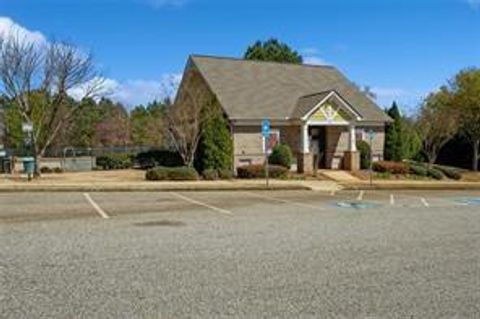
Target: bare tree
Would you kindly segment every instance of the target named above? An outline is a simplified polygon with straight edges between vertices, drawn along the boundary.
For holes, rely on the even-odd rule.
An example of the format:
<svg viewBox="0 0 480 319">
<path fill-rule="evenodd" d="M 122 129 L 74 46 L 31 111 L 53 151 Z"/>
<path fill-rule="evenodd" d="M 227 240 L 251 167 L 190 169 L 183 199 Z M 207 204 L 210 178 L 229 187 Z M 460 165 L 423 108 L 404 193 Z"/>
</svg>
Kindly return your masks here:
<svg viewBox="0 0 480 319">
<path fill-rule="evenodd" d="M 33 128 L 31 140 L 36 160 L 36 175 L 39 175 L 39 161 L 58 134 L 62 126 L 69 121 L 80 105 L 79 103 L 72 103 L 67 94 L 73 90 L 80 93 L 77 97 L 81 99 L 94 96 L 102 90 L 103 81 L 95 69 L 91 54 L 85 54 L 73 45 L 62 42 L 54 42 L 43 44 L 28 41 L 15 35 L 10 35 L 0 40 L 0 79 L 2 83 L 3 94 L 11 100 L 21 115 L 24 122 L 31 124 Z"/>
<path fill-rule="evenodd" d="M 203 125 L 207 118 L 209 113 L 208 106 L 213 98 L 207 89 L 202 84 L 200 79 L 193 74 L 189 74 L 187 79 L 183 81 L 177 98 L 174 104 L 168 107 L 166 114 L 167 126 L 167 130 L 171 138 L 173 144 L 187 166 L 192 166 L 195 158 L 195 154 L 202 134 Z"/>
<path fill-rule="evenodd" d="M 458 131 L 459 114 L 457 110 L 452 107 L 452 95 L 446 87 L 442 87 L 440 91 L 430 94 L 425 100 L 420 108 L 417 123 L 417 129 L 422 141 L 422 149 L 428 160 L 429 166 L 435 163 L 439 152 L 444 145 L 453 138 Z"/>
</svg>

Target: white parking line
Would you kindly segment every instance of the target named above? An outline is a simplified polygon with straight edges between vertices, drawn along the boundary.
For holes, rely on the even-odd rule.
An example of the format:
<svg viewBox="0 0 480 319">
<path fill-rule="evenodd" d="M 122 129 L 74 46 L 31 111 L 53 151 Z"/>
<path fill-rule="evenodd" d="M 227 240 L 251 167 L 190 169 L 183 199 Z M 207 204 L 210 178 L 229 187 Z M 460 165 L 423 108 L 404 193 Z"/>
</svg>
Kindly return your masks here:
<svg viewBox="0 0 480 319">
<path fill-rule="evenodd" d="M 393 205 L 391 206 L 395 205 L 395 201 L 394 196 L 393 194 L 390 194 L 390 205 Z"/>
<path fill-rule="evenodd" d="M 281 199 L 273 197 L 248 192 L 247 194 L 252 196 L 261 198 L 269 200 L 274 201 L 280 202 L 297 206 L 307 208 L 320 210 L 324 210 L 324 208 L 322 207 L 307 204 L 294 201 L 287 200 L 285 199 Z"/>
<path fill-rule="evenodd" d="M 222 214 L 228 215 L 232 215 L 234 214 L 230 211 L 220 208 L 213 206 L 185 196 L 175 192 L 172 192 L 170 193 L 179 198 L 194 204 L 205 207 Z"/>
<path fill-rule="evenodd" d="M 106 219 L 110 218 L 109 217 L 101 207 L 92 199 L 88 193 L 85 193 L 83 194 L 86 199 L 97 212 L 102 218 Z"/>
<path fill-rule="evenodd" d="M 365 193 L 363 190 L 359 192 L 357 199 L 358 201 L 362 201 L 363 199 L 364 193 Z"/>
<path fill-rule="evenodd" d="M 425 207 L 430 207 L 430 205 L 424 197 L 421 197 L 420 199 L 422 203 Z"/>
</svg>

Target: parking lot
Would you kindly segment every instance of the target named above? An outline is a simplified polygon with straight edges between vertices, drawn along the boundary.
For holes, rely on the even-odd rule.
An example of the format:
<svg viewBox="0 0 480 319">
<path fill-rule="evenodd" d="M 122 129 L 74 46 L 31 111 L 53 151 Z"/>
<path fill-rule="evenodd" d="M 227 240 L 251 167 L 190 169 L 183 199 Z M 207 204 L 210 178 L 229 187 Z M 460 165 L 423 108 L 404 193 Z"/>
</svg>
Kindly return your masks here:
<svg viewBox="0 0 480 319">
<path fill-rule="evenodd" d="M 479 318 L 480 309 L 480 191 L 346 191 L 334 192 L 290 191 L 244 191 L 236 192 L 15 193 L 0 193 L 0 300 L 1 318 L 208 318 L 235 317 L 245 318 L 268 317 L 297 318 Z"/>
</svg>

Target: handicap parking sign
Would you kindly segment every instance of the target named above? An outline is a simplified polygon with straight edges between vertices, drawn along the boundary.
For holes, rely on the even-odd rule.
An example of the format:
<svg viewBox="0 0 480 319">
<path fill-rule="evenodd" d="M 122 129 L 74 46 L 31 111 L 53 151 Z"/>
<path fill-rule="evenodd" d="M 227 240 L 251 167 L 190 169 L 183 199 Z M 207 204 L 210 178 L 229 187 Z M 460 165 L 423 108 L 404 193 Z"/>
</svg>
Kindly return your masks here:
<svg viewBox="0 0 480 319">
<path fill-rule="evenodd" d="M 262 134 L 264 137 L 268 137 L 270 134 L 270 120 L 266 119 L 265 118 L 262 122 Z"/>
</svg>

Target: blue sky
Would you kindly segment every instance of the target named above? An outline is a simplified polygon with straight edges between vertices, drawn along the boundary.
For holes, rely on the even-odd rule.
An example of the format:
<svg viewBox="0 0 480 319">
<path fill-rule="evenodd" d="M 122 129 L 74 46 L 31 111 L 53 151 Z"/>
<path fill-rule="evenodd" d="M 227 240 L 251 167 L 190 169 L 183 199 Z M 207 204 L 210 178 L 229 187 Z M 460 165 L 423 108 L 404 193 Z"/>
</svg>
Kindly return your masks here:
<svg viewBox="0 0 480 319">
<path fill-rule="evenodd" d="M 112 98 L 134 105 L 162 95 L 162 82 L 171 76 L 181 74 L 187 57 L 190 53 L 240 57 L 248 45 L 258 39 L 279 38 L 301 52 L 307 62 L 332 64 L 340 69 L 354 82 L 372 87 L 378 96 L 377 102 L 382 106 L 390 105 L 394 98 L 399 101 L 405 111 L 413 110 L 425 94 L 443 84 L 461 68 L 480 65 L 480 0 L 346 0 L 316 1 L 230 0 L 0 0 L 0 31 L 10 28 L 24 28 L 34 36 L 67 40 L 94 52 L 96 60 L 113 89 Z"/>
</svg>

